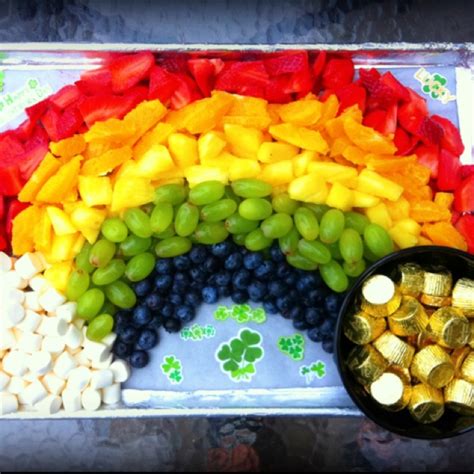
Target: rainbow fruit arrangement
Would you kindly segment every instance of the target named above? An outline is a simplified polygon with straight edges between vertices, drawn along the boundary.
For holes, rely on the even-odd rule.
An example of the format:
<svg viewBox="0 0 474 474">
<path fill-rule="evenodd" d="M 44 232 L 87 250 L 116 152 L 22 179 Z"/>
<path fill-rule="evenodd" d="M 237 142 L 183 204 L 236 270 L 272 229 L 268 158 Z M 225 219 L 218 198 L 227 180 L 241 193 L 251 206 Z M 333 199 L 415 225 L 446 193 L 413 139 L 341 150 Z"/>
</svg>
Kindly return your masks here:
<svg viewBox="0 0 474 474">
<path fill-rule="evenodd" d="M 158 327 L 174 332 L 192 319 L 200 302 L 213 303 L 225 295 L 240 303 L 249 299 L 262 303 L 268 312 L 279 312 L 331 352 L 331 334 L 341 294 L 369 263 L 399 248 L 435 244 L 474 252 L 474 167 L 460 165 L 459 156 L 464 151 L 458 129 L 447 119 L 428 113 L 426 101 L 388 73 L 361 69 L 356 80 L 351 59 L 321 52 L 313 56 L 299 50 L 269 55 L 257 60 L 242 60 L 238 57 L 186 59 L 180 56 L 156 57 L 148 52 L 113 57 L 102 68 L 84 73 L 80 80 L 27 110 L 28 118 L 18 129 L 0 134 L 0 249 L 23 258 L 43 274 L 59 305 L 36 305 L 52 319 L 58 306 L 72 304 L 75 319 L 89 323 L 83 334 L 85 343 L 107 340 L 114 352 L 138 368 L 148 364 L 147 351 L 158 343 Z M 89 391 L 83 407 L 97 406 L 97 392 L 125 379 L 112 379 L 110 384 L 81 387 Z M 0 347 L 2 358 L 18 350 L 12 337 L 10 346 Z M 2 274 L 13 281 L 11 261 Z M 7 309 L 13 328 L 22 323 Z M 78 408 L 77 395 L 74 403 L 62 401 L 63 406 Z M 12 288 L 21 292 L 28 286 L 24 281 Z M 29 311 L 37 311 L 24 305 L 23 296 L 14 300 Z"/>
</svg>

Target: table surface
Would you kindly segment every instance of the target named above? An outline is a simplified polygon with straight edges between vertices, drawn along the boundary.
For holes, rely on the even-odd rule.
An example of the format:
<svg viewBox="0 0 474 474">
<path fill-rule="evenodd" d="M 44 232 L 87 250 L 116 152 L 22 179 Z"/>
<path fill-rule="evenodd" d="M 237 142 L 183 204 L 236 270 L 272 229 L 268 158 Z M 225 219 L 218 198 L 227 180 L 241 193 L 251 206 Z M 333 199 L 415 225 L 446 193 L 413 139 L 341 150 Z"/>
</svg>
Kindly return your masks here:
<svg viewBox="0 0 474 474">
<path fill-rule="evenodd" d="M 20 421 L 0 421 L 0 471 L 25 470 L 115 470 L 232 471 L 367 471 L 433 471 L 472 470 L 474 465 L 474 432 L 453 439 L 431 442 L 402 438 L 387 432 L 365 418 L 279 417 L 253 418 L 171 418 L 140 420 Z M 349 0 L 297 1 L 263 0 L 179 1 L 61 0 L 0 0 L 0 42 L 52 41 L 77 42 L 203 43 L 345 43 L 405 41 L 410 42 L 444 41 L 449 42 L 474 42 L 474 9 L 471 1 L 405 0 Z"/>
</svg>

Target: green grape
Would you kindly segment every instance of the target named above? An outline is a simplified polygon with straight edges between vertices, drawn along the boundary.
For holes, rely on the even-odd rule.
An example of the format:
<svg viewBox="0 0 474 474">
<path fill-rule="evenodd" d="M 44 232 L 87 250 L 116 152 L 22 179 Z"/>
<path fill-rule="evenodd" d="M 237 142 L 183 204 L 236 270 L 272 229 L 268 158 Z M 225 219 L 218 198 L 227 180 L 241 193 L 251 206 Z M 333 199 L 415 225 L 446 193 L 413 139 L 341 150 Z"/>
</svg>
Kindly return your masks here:
<svg viewBox="0 0 474 474">
<path fill-rule="evenodd" d="M 82 295 L 81 295 L 77 301 L 77 316 L 82 319 L 89 321 L 98 315 L 104 303 L 105 299 L 104 293 L 99 289 L 93 288 L 88 290 Z"/>
<path fill-rule="evenodd" d="M 257 228 L 259 224 L 258 221 L 246 219 L 239 214 L 235 213 L 226 219 L 225 224 L 226 229 L 232 234 L 245 234 Z"/>
<path fill-rule="evenodd" d="M 279 238 L 279 243 L 280 249 L 284 255 L 294 255 L 297 253 L 298 243 L 301 237 L 296 227 L 292 227 L 290 231 L 284 236 Z"/>
<path fill-rule="evenodd" d="M 86 242 L 79 253 L 76 257 L 75 262 L 77 268 L 84 271 L 89 274 L 93 272 L 96 268 L 89 262 L 90 255 L 90 251 L 92 247 L 91 243 Z"/>
<path fill-rule="evenodd" d="M 343 269 L 346 274 L 350 277 L 357 277 L 361 275 L 365 270 L 366 269 L 366 265 L 365 260 L 362 259 L 358 261 L 353 263 L 343 262 Z"/>
<path fill-rule="evenodd" d="M 256 179 L 252 179 L 240 179 L 233 182 L 231 186 L 236 195 L 246 198 L 261 198 L 270 195 L 272 191 L 272 187 L 269 183 Z"/>
<path fill-rule="evenodd" d="M 177 235 L 182 237 L 186 237 L 192 234 L 195 230 L 199 222 L 199 211 L 198 207 L 192 204 L 187 202 L 182 204 L 177 211 L 175 216 L 174 227 Z"/>
<path fill-rule="evenodd" d="M 295 200 L 291 199 L 287 193 L 282 193 L 273 197 L 272 202 L 272 206 L 276 213 L 283 213 L 293 215 L 299 207 L 299 203 Z"/>
<path fill-rule="evenodd" d="M 353 229 L 347 228 L 343 230 L 343 231 L 339 240 L 339 246 L 340 252 L 344 261 L 348 263 L 354 263 L 362 259 L 363 255 L 363 242 L 361 237 L 359 233 Z"/>
<path fill-rule="evenodd" d="M 318 241 L 313 241 L 301 239 L 298 244 L 298 250 L 301 255 L 306 258 L 316 263 L 320 264 L 324 264 L 328 263 L 332 259 L 331 254 L 327 246 Z"/>
<path fill-rule="evenodd" d="M 77 301 L 80 296 L 86 292 L 89 287 L 90 283 L 90 278 L 89 274 L 85 271 L 79 268 L 73 271 L 69 277 L 67 285 L 66 294 L 67 299 L 71 301 Z"/>
<path fill-rule="evenodd" d="M 137 255 L 146 251 L 150 248 L 152 242 L 151 238 L 142 238 L 135 235 L 129 235 L 125 241 L 121 243 L 119 248 L 121 255 L 126 256 L 124 257 L 129 257 Z"/>
<path fill-rule="evenodd" d="M 126 266 L 125 262 L 120 259 L 112 259 L 104 268 L 99 268 L 93 273 L 92 277 L 92 281 L 95 285 L 100 286 L 104 286 L 109 284 L 117 280 L 123 276 L 125 272 Z"/>
<path fill-rule="evenodd" d="M 128 261 L 126 268 L 125 275 L 129 281 L 133 282 L 137 282 L 143 280 L 149 276 L 152 272 L 154 268 L 156 259 L 153 254 L 147 252 L 142 254 L 137 255 Z"/>
<path fill-rule="evenodd" d="M 100 239 L 93 245 L 90 251 L 89 258 L 90 263 L 95 267 L 100 268 L 106 266 L 115 255 L 116 248 L 115 244 L 109 241 L 104 239 Z"/>
<path fill-rule="evenodd" d="M 119 218 L 115 217 L 116 218 L 108 218 L 103 222 L 101 230 L 103 236 L 108 240 L 115 243 L 119 243 L 124 241 L 128 235 L 128 229 L 125 223 Z"/>
<path fill-rule="evenodd" d="M 201 222 L 197 227 L 194 236 L 198 243 L 207 245 L 219 243 L 223 241 L 227 238 L 229 234 L 223 222 Z"/>
<path fill-rule="evenodd" d="M 390 236 L 386 230 L 382 227 L 380 225 L 371 223 L 365 228 L 364 233 L 364 241 L 367 247 L 371 252 L 376 257 L 380 258 L 393 252 L 394 248 L 392 240 Z"/>
<path fill-rule="evenodd" d="M 365 242 L 364 245 L 364 258 L 370 262 L 374 262 L 378 260 L 378 257 L 370 250 L 366 244 Z"/>
<path fill-rule="evenodd" d="M 345 213 L 345 227 L 348 228 L 353 229 L 359 233 L 359 234 L 363 235 L 365 229 L 370 222 L 368 218 L 364 215 L 360 213 L 350 211 Z"/>
<path fill-rule="evenodd" d="M 223 197 L 225 190 L 224 184 L 218 181 L 207 181 L 198 184 L 189 191 L 189 201 L 194 204 L 198 206 L 206 205 L 219 200 Z"/>
<path fill-rule="evenodd" d="M 89 324 L 86 333 L 86 337 L 90 340 L 98 342 L 111 333 L 113 329 L 114 323 L 114 318 L 109 314 L 101 314 L 94 318 Z"/>
<path fill-rule="evenodd" d="M 166 258 L 173 257 L 186 253 L 190 250 L 192 245 L 190 240 L 184 237 L 178 236 L 174 236 L 167 239 L 162 240 L 158 242 L 155 248 L 155 251 L 158 257 L 162 258 Z"/>
<path fill-rule="evenodd" d="M 141 208 L 147 215 L 151 215 L 152 212 L 154 208 L 155 207 L 153 203 L 150 202 L 150 203 L 145 204 L 141 206 Z"/>
<path fill-rule="evenodd" d="M 159 187 L 155 190 L 155 194 L 154 203 L 157 205 L 164 202 L 169 203 L 174 206 L 180 204 L 185 201 L 187 196 L 187 192 L 186 188 L 182 185 L 178 184 L 167 184 Z"/>
<path fill-rule="evenodd" d="M 300 253 L 296 252 L 296 253 L 291 255 L 287 255 L 286 258 L 287 262 L 292 266 L 299 269 L 309 271 L 313 271 L 318 268 L 318 264 L 304 257 Z"/>
<path fill-rule="evenodd" d="M 225 189 L 224 193 L 224 197 L 228 199 L 232 199 L 234 201 L 238 204 L 240 203 L 241 199 L 240 197 L 236 195 L 231 186 L 226 186 Z"/>
<path fill-rule="evenodd" d="M 115 315 L 117 311 L 117 307 L 112 303 L 106 299 L 103 306 L 100 311 L 99 314 L 106 314 Z"/>
<path fill-rule="evenodd" d="M 150 219 L 150 224 L 153 234 L 157 234 L 163 232 L 170 226 L 173 221 L 174 213 L 173 207 L 170 203 L 164 202 L 155 206 L 151 214 Z"/>
<path fill-rule="evenodd" d="M 136 296 L 132 289 L 128 285 L 122 281 L 118 280 L 109 285 L 105 287 L 105 292 L 108 300 L 116 306 L 122 309 L 129 309 L 136 305 L 137 300 Z"/>
<path fill-rule="evenodd" d="M 321 276 L 323 280 L 329 288 L 336 292 L 343 292 L 347 289 L 349 285 L 349 281 L 342 267 L 339 263 L 332 259 L 329 263 L 321 265 L 319 268 Z"/>
<path fill-rule="evenodd" d="M 258 251 L 262 250 L 271 246 L 273 239 L 266 237 L 261 229 L 256 229 L 248 233 L 245 239 L 245 246 L 248 250 L 253 251 Z"/>
<path fill-rule="evenodd" d="M 318 220 L 316 216 L 313 211 L 308 208 L 304 207 L 300 207 L 295 213 L 294 218 L 296 227 L 305 240 L 313 240 L 317 238 L 319 234 L 319 225 Z"/>
<path fill-rule="evenodd" d="M 232 236 L 233 242 L 240 246 L 245 246 L 245 240 L 247 236 L 247 234 L 233 234 Z"/>
<path fill-rule="evenodd" d="M 282 213 L 276 213 L 267 218 L 262 222 L 260 227 L 263 233 L 267 238 L 272 239 L 276 239 L 284 236 L 290 231 L 293 226 L 293 221 L 290 215 Z"/>
<path fill-rule="evenodd" d="M 155 235 L 153 236 L 160 240 L 166 239 L 172 237 L 176 235 L 174 224 L 175 223 L 171 223 L 166 229 L 161 232 L 153 234 Z"/>
<path fill-rule="evenodd" d="M 323 216 L 320 222 L 320 233 L 319 231 L 320 240 L 324 243 L 333 243 L 337 241 L 340 237 L 344 228 L 344 215 L 341 210 L 335 209 L 329 209 Z"/>
<path fill-rule="evenodd" d="M 248 198 L 241 202 L 239 206 L 239 214 L 243 217 L 250 220 L 261 220 L 265 219 L 271 215 L 273 210 L 271 204 L 268 200 L 260 198 Z"/>
<path fill-rule="evenodd" d="M 223 199 L 204 206 L 201 210 L 201 220 L 208 222 L 218 222 L 226 219 L 235 213 L 237 209 L 237 204 L 234 200 L 230 199 Z"/>
<path fill-rule="evenodd" d="M 338 260 L 343 260 L 342 257 L 339 246 L 339 242 L 335 242 L 330 244 L 325 244 L 329 250 L 333 259 Z"/>
<path fill-rule="evenodd" d="M 307 208 L 312 210 L 320 223 L 321 219 L 326 212 L 331 209 L 328 205 L 324 204 L 306 203 L 302 205 Z"/>
<path fill-rule="evenodd" d="M 152 234 L 152 230 L 149 216 L 145 212 L 138 208 L 134 208 L 132 209 L 128 209 L 124 214 L 124 219 L 127 226 L 132 233 L 137 236 L 143 238 L 149 238 Z"/>
</svg>

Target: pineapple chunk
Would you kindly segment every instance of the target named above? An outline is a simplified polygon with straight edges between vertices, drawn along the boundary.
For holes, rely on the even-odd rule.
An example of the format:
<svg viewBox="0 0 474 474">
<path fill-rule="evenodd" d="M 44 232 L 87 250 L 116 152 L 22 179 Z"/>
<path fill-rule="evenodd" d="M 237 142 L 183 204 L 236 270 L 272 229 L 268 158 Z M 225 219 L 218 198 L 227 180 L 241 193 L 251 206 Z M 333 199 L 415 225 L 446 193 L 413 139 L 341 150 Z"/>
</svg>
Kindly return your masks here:
<svg viewBox="0 0 474 474">
<path fill-rule="evenodd" d="M 169 136 L 175 131 L 175 127 L 170 124 L 164 122 L 160 122 L 151 130 L 143 135 L 143 137 L 137 142 L 133 148 L 133 156 L 136 160 L 140 159 L 142 155 L 148 151 L 153 145 L 160 144 L 166 144 Z"/>
<path fill-rule="evenodd" d="M 423 246 L 424 245 L 433 245 L 433 242 L 429 239 L 421 235 L 419 235 L 417 245 Z"/>
<path fill-rule="evenodd" d="M 56 235 L 54 236 L 52 244 L 51 251 L 48 255 L 48 261 L 52 263 L 63 262 L 69 260 L 73 248 L 79 234 L 75 233 L 74 234 Z"/>
<path fill-rule="evenodd" d="M 73 268 L 73 259 L 69 259 L 71 260 L 55 263 L 48 268 L 44 273 L 45 279 L 49 281 L 54 288 L 61 293 L 65 293 L 66 291 L 68 280 Z"/>
<path fill-rule="evenodd" d="M 357 170 L 353 167 L 331 162 L 316 161 L 309 163 L 308 168 L 309 173 L 318 174 L 327 181 L 331 183 L 339 182 L 340 183 L 351 188 L 357 186 Z"/>
<path fill-rule="evenodd" d="M 363 192 L 387 199 L 391 201 L 397 201 L 403 192 L 404 188 L 398 184 L 390 180 L 383 177 L 376 172 L 365 169 L 364 168 L 359 175 L 358 179 L 357 190 Z"/>
<path fill-rule="evenodd" d="M 60 236 L 70 234 L 75 234 L 78 230 L 73 224 L 69 216 L 62 210 L 56 207 L 52 206 L 47 206 L 47 212 L 49 217 L 55 234 Z"/>
<path fill-rule="evenodd" d="M 101 209 L 91 208 L 87 206 L 83 202 L 79 201 L 73 206 L 71 206 L 71 209 L 66 209 L 66 211 L 71 210 L 70 216 L 72 222 L 84 235 L 87 239 L 87 237 L 84 232 L 84 229 L 88 228 L 96 230 L 100 230 L 102 224 L 106 217 L 106 211 Z"/>
<path fill-rule="evenodd" d="M 380 203 L 380 198 L 377 197 L 372 195 L 360 192 L 355 190 L 353 196 L 354 200 L 353 207 L 365 208 L 369 208 L 375 206 Z"/>
<path fill-rule="evenodd" d="M 284 160 L 264 165 L 263 164 L 262 171 L 258 177 L 258 178 L 271 184 L 274 186 L 289 183 L 294 179 L 293 170 L 293 164 L 291 160 Z"/>
<path fill-rule="evenodd" d="M 176 165 L 180 168 L 184 170 L 189 167 L 198 163 L 199 162 L 197 140 L 193 137 L 180 133 L 173 133 L 168 138 L 169 149 L 173 158 L 174 158 Z"/>
<path fill-rule="evenodd" d="M 219 156 L 212 158 L 208 158 L 201 160 L 201 165 L 209 167 L 214 167 L 218 168 L 222 170 L 226 174 L 233 164 L 242 160 L 242 159 L 235 156 L 227 152 L 222 152 Z"/>
<path fill-rule="evenodd" d="M 409 248 L 418 245 L 419 239 L 416 235 L 409 233 L 404 229 L 397 224 L 395 226 L 388 230 L 390 236 L 398 247 L 401 249 Z"/>
<path fill-rule="evenodd" d="M 227 115 L 222 118 L 222 125 L 228 124 L 237 125 L 242 125 L 247 127 L 251 127 L 263 131 L 267 129 L 272 122 L 269 115 L 257 116 L 235 115 Z"/>
<path fill-rule="evenodd" d="M 298 154 L 299 150 L 298 148 L 292 145 L 284 143 L 276 142 L 263 142 L 259 148 L 257 154 L 258 160 L 264 163 L 271 163 L 283 160 L 288 160 L 294 158 Z"/>
<path fill-rule="evenodd" d="M 226 145 L 225 137 L 222 132 L 211 131 L 201 135 L 198 140 L 198 151 L 199 157 L 201 161 L 214 158 L 220 155 Z"/>
<path fill-rule="evenodd" d="M 267 106 L 269 105 L 265 99 L 249 96 L 243 96 L 235 95 L 234 98 L 235 99 L 230 109 L 227 114 L 229 116 L 263 116 L 268 115 Z"/>
<path fill-rule="evenodd" d="M 233 124 L 225 124 L 224 129 L 225 135 L 233 153 L 238 156 L 243 158 L 256 159 L 260 145 L 262 144 L 264 140 L 263 135 L 261 130 L 256 129 Z"/>
<path fill-rule="evenodd" d="M 293 170 L 295 177 L 303 176 L 307 172 L 309 165 L 312 161 L 316 159 L 316 153 L 311 151 L 304 151 L 292 159 L 293 165 Z"/>
<path fill-rule="evenodd" d="M 366 210 L 366 215 L 371 222 L 379 225 L 387 230 L 391 228 L 393 224 L 390 214 L 387 207 L 385 203 L 382 202 Z"/>
<path fill-rule="evenodd" d="M 388 211 L 393 221 L 397 221 L 409 217 L 410 211 L 410 204 L 403 196 L 397 200 L 393 202 L 387 200 L 386 204 Z"/>
<path fill-rule="evenodd" d="M 175 165 L 167 148 L 163 145 L 158 144 L 152 146 L 148 151 L 141 156 L 137 163 L 136 171 L 136 175 L 141 177 L 153 179 L 158 179 L 161 173 L 173 169 Z"/>
<path fill-rule="evenodd" d="M 261 171 L 261 167 L 257 160 L 245 159 L 241 158 L 235 160 L 228 169 L 229 169 L 229 180 L 234 181 L 239 179 L 250 178 L 254 178 L 258 176 Z"/>
<path fill-rule="evenodd" d="M 279 114 L 283 122 L 285 122 L 300 126 L 311 126 L 316 124 L 320 118 L 322 113 L 322 103 L 317 100 L 308 100 L 304 99 L 282 105 L 279 109 Z"/>
<path fill-rule="evenodd" d="M 453 193 L 441 192 L 437 192 L 435 195 L 434 202 L 440 206 L 450 210 L 454 200 L 454 196 Z"/>
<path fill-rule="evenodd" d="M 326 199 L 329 191 L 326 181 L 318 174 L 314 173 L 310 173 L 310 174 L 293 179 L 288 188 L 289 196 L 293 199 L 304 201 L 311 196 L 317 195 L 322 196 Z"/>
<path fill-rule="evenodd" d="M 138 177 L 122 177 L 116 181 L 113 193 L 111 209 L 112 212 L 117 212 L 128 208 L 137 207 L 152 202 L 154 198 L 154 188 L 151 184 L 149 179 Z"/>
<path fill-rule="evenodd" d="M 416 236 L 419 236 L 422 228 L 420 224 L 419 224 L 413 219 L 409 218 L 405 218 L 405 219 L 400 220 L 396 223 L 394 227 L 397 227 L 404 230 L 405 232 L 410 233 Z"/>
<path fill-rule="evenodd" d="M 208 166 L 200 165 L 194 165 L 196 166 L 191 166 L 185 169 L 184 173 L 190 187 L 193 187 L 198 184 L 205 181 L 214 180 L 222 182 L 227 184 L 228 180 L 228 174 L 217 167 Z"/>
<path fill-rule="evenodd" d="M 91 207 L 99 205 L 109 205 L 112 201 L 112 187 L 110 177 L 79 176 L 79 191 L 81 198 L 87 206 Z"/>
<path fill-rule="evenodd" d="M 348 211 L 352 208 L 354 199 L 352 190 L 343 185 L 337 182 L 332 185 L 326 200 L 327 205 L 344 211 Z"/>
<path fill-rule="evenodd" d="M 71 250 L 71 252 L 70 257 L 69 255 L 70 260 L 74 260 L 75 256 L 80 252 L 86 240 L 84 236 L 80 233 L 79 233 L 73 246 Z"/>
<path fill-rule="evenodd" d="M 273 125 L 269 127 L 269 132 L 275 139 L 284 141 L 291 144 L 306 150 L 315 151 L 319 153 L 326 154 L 329 150 L 327 143 L 319 132 L 303 127 L 299 127 L 293 124 L 283 123 L 284 124 Z"/>
</svg>

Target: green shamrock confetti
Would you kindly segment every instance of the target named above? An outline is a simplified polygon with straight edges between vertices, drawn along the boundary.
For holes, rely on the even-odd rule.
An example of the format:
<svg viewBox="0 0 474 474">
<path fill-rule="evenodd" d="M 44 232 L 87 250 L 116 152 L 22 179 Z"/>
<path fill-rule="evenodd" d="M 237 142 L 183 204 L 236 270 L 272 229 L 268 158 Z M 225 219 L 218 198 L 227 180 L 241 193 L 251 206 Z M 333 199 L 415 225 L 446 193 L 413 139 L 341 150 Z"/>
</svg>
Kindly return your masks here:
<svg viewBox="0 0 474 474">
<path fill-rule="evenodd" d="M 213 338 L 216 334 L 216 330 L 212 325 L 202 326 L 198 325 L 197 323 L 192 326 L 183 328 L 180 332 L 180 336 L 182 340 L 187 341 L 191 340 L 192 341 L 201 341 L 206 338 L 207 339 Z"/>
<path fill-rule="evenodd" d="M 299 372 L 301 376 L 306 378 L 306 383 L 309 384 L 316 378 L 319 379 L 323 378 L 326 374 L 326 364 L 319 360 L 312 363 L 308 366 L 304 365 L 300 367 Z"/>
<path fill-rule="evenodd" d="M 259 332 L 250 330 L 249 328 L 243 328 L 236 337 L 220 345 L 215 354 L 216 358 L 220 365 L 221 370 L 234 382 L 250 382 L 256 373 L 256 363 L 260 361 L 264 356 L 264 351 L 262 345 L 262 337 Z"/>
<path fill-rule="evenodd" d="M 304 357 L 305 341 L 302 335 L 297 334 L 287 337 L 282 336 L 278 340 L 277 345 L 281 352 L 296 361 L 301 361 Z"/>
<path fill-rule="evenodd" d="M 172 355 L 168 355 L 163 357 L 163 363 L 161 364 L 161 368 L 163 373 L 168 379 L 170 383 L 174 385 L 182 383 L 183 379 L 184 379 L 182 371 L 182 365 L 180 360 L 175 357 L 177 356 Z"/>
<path fill-rule="evenodd" d="M 230 318 L 239 324 L 242 324 L 252 322 L 259 324 L 265 323 L 266 319 L 266 314 L 263 308 L 258 308 L 254 309 L 250 306 L 246 304 L 240 305 L 233 305 L 229 307 L 219 306 L 214 313 L 214 318 L 219 321 L 225 321 Z"/>
<path fill-rule="evenodd" d="M 218 307 L 214 313 L 214 318 L 219 321 L 223 321 L 227 320 L 230 316 L 231 314 L 231 310 L 225 306 L 218 306 Z"/>
<path fill-rule="evenodd" d="M 231 312 L 231 316 L 236 322 L 241 324 L 249 322 L 252 309 L 249 305 L 245 304 L 243 305 L 234 305 L 232 308 Z"/>
<path fill-rule="evenodd" d="M 252 310 L 250 320 L 258 324 L 263 324 L 266 320 L 266 313 L 264 309 L 262 308 L 257 308 Z"/>
</svg>

